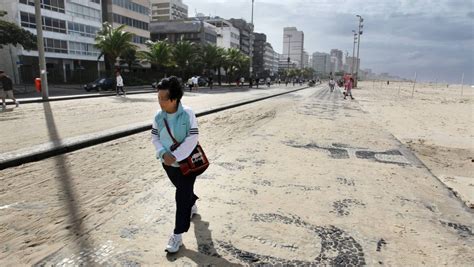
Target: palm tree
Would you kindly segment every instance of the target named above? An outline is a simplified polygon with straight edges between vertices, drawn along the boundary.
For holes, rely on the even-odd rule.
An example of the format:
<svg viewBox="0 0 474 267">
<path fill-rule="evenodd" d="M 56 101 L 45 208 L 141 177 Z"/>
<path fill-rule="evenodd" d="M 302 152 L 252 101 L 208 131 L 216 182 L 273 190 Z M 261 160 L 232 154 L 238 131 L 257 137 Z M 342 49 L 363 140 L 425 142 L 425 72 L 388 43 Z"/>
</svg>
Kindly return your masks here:
<svg viewBox="0 0 474 267">
<path fill-rule="evenodd" d="M 209 75 L 212 69 L 213 70 L 214 70 L 218 64 L 217 65 L 219 58 L 219 51 L 217 46 L 208 44 L 201 47 L 200 55 L 199 56 L 200 60 L 204 67 L 204 69 Z"/>
<path fill-rule="evenodd" d="M 120 57 L 123 61 L 127 63 L 129 71 L 130 73 L 132 70 L 132 64 L 137 60 L 136 53 L 137 51 L 133 48 L 129 48 L 125 50 L 124 50 L 120 56 Z"/>
<path fill-rule="evenodd" d="M 164 76 L 166 77 L 166 68 L 173 66 L 172 47 L 166 40 L 163 41 L 155 41 L 157 42 L 147 41 L 146 44 L 149 51 L 140 51 L 138 54 L 138 58 L 147 62 L 151 63 L 152 67 L 156 67 L 159 72 L 165 72 Z"/>
<path fill-rule="evenodd" d="M 226 57 L 227 64 L 226 68 L 226 72 L 228 75 L 228 82 L 230 83 L 229 77 L 231 79 L 235 78 L 234 76 L 236 72 L 237 71 L 238 71 L 241 64 L 242 59 L 243 55 L 238 49 L 234 48 L 230 48 L 227 50 Z"/>
<path fill-rule="evenodd" d="M 136 46 L 131 43 L 133 37 L 132 33 L 124 31 L 126 25 L 122 25 L 114 29 L 109 23 L 105 22 L 101 30 L 97 34 L 95 39 L 96 43 L 95 46 L 102 51 L 98 58 L 105 56 L 107 70 L 109 71 L 113 70 L 117 59 L 122 53 L 124 51 L 128 49 L 134 49 Z"/>
<path fill-rule="evenodd" d="M 226 49 L 221 47 L 219 47 L 217 49 L 217 53 L 216 64 L 215 66 L 217 70 L 218 76 L 218 81 L 219 87 L 221 84 L 221 68 L 222 68 L 226 69 L 227 63 Z"/>
<path fill-rule="evenodd" d="M 197 57 L 197 48 L 195 44 L 188 41 L 180 41 L 174 45 L 172 52 L 172 56 L 175 64 L 179 69 L 181 73 L 181 78 L 186 79 L 190 71 L 190 67 L 194 65 L 196 61 Z"/>
</svg>

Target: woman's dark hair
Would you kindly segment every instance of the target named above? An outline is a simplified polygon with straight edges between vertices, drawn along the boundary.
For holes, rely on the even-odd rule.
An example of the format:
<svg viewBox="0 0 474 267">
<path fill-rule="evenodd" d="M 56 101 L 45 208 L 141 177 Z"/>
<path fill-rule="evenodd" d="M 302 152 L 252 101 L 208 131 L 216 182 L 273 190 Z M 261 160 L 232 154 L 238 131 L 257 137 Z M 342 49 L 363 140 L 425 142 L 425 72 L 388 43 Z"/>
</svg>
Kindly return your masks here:
<svg viewBox="0 0 474 267">
<path fill-rule="evenodd" d="M 169 99 L 172 100 L 176 99 L 178 104 L 179 103 L 183 95 L 183 90 L 181 85 L 177 77 L 175 76 L 170 76 L 170 77 L 162 79 L 157 86 L 158 90 L 168 90 L 169 92 Z"/>
</svg>

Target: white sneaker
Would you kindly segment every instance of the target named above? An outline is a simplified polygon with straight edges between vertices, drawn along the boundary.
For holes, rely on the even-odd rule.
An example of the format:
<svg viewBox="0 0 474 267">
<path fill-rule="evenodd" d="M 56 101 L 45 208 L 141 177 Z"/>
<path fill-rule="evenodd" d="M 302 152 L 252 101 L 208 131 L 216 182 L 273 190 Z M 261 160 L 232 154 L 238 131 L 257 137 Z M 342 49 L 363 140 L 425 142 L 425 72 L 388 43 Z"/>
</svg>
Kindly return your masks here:
<svg viewBox="0 0 474 267">
<path fill-rule="evenodd" d="M 165 251 L 169 253 L 176 253 L 183 244 L 182 241 L 182 235 L 180 234 L 172 234 L 170 238 L 166 247 Z"/>
<path fill-rule="evenodd" d="M 196 214 L 198 213 L 198 209 L 196 204 L 195 203 L 192 207 L 191 212 L 191 216 L 190 216 L 191 218 Z"/>
<path fill-rule="evenodd" d="M 16 103 L 16 107 L 19 107 L 19 103 L 20 105 L 19 101 L 14 102 Z"/>
</svg>

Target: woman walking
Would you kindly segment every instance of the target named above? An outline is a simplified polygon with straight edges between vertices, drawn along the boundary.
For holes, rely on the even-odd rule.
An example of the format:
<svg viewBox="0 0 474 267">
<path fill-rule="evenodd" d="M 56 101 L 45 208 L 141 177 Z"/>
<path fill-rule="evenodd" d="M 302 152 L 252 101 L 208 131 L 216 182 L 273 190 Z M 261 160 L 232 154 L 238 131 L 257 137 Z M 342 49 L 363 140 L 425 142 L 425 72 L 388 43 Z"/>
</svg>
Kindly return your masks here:
<svg viewBox="0 0 474 267">
<path fill-rule="evenodd" d="M 122 91 L 123 95 L 126 96 L 126 94 L 123 88 L 124 85 L 122 76 L 121 75 L 119 71 L 117 71 L 116 74 L 116 95 L 119 96 L 119 90 Z"/>
<path fill-rule="evenodd" d="M 158 101 L 161 109 L 157 113 L 154 118 L 152 126 L 152 141 L 156 150 L 156 157 L 161 160 L 162 165 L 170 180 L 176 188 L 175 195 L 176 207 L 175 222 L 175 226 L 165 250 L 170 253 L 176 253 L 182 245 L 182 234 L 188 231 L 190 227 L 190 221 L 192 216 L 197 213 L 197 207 L 195 203 L 198 198 L 194 193 L 194 184 L 196 179 L 196 175 L 190 175 L 184 176 L 181 171 L 178 163 L 189 156 L 198 143 L 198 129 L 197 120 L 194 112 L 189 108 L 181 104 L 181 99 L 183 95 L 183 90 L 178 80 L 174 75 L 170 77 L 162 79 L 158 86 Z M 178 142 L 178 146 L 174 144 L 173 137 Z"/>
<path fill-rule="evenodd" d="M 346 92 L 344 96 L 344 98 L 345 100 L 347 96 L 350 96 L 352 100 L 354 99 L 351 92 L 352 91 L 353 83 L 354 81 L 352 77 L 348 79 L 346 83 Z"/>
</svg>

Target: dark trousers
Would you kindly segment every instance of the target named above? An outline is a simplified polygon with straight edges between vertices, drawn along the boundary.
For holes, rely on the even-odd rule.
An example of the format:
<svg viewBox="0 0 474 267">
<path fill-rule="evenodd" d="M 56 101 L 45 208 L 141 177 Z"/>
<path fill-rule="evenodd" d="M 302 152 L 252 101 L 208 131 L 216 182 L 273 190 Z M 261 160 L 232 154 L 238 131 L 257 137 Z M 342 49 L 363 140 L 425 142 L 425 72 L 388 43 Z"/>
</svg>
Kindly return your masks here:
<svg viewBox="0 0 474 267">
<path fill-rule="evenodd" d="M 194 184 L 197 176 L 184 176 L 179 168 L 175 167 L 167 166 L 163 164 L 163 166 L 169 178 L 176 188 L 175 197 L 176 204 L 176 208 L 175 225 L 174 234 L 180 234 L 188 231 L 190 227 L 190 221 L 191 209 L 194 204 L 198 198 L 194 193 Z"/>
<path fill-rule="evenodd" d="M 122 91 L 122 93 L 126 93 L 125 92 L 123 88 L 123 86 L 116 86 L 116 94 L 119 95 L 119 91 Z"/>
</svg>

